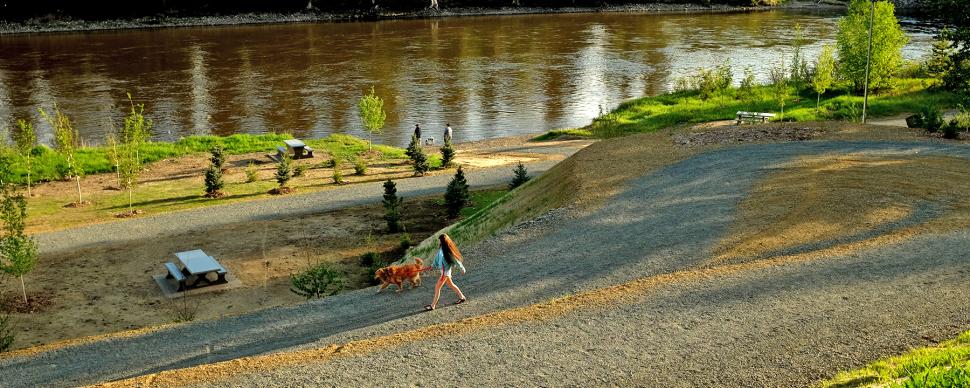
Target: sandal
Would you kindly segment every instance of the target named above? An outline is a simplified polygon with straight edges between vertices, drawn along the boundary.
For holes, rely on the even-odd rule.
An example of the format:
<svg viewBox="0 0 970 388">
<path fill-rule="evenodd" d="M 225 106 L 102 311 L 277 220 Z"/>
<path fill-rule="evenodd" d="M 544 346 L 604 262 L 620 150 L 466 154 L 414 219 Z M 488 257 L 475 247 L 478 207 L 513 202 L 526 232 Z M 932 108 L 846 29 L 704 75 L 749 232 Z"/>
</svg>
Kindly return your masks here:
<svg viewBox="0 0 970 388">
<path fill-rule="evenodd" d="M 435 307 L 431 305 L 425 305 L 424 310 L 427 311 L 431 311 L 435 310 Z"/>
<path fill-rule="evenodd" d="M 462 304 L 463 303 L 467 301 L 465 300 L 467 299 L 463 298 L 453 303 L 456 305 Z"/>
</svg>

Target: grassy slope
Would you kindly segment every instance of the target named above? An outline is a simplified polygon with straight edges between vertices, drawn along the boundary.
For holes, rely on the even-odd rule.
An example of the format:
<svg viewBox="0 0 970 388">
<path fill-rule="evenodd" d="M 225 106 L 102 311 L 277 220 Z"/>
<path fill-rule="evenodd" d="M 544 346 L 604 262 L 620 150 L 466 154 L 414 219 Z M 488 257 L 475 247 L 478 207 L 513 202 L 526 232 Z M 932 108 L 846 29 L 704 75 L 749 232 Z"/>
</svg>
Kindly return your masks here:
<svg viewBox="0 0 970 388">
<path fill-rule="evenodd" d="M 190 136 L 173 143 L 153 142 L 146 144 L 139 150 L 145 164 L 169 158 L 208 152 L 214 145 L 221 145 L 228 155 L 260 152 L 275 153 L 275 147 L 282 145 L 282 141 L 294 137 L 284 134 L 270 134 L 256 135 L 239 134 L 225 137 L 215 136 Z M 368 143 L 361 139 L 347 135 L 335 134 L 322 139 L 311 139 L 304 141 L 318 153 L 337 156 L 343 160 L 351 160 L 368 149 Z M 34 149 L 32 181 L 36 182 L 49 181 L 60 179 L 66 169 L 65 160 L 61 155 L 46 147 L 39 146 Z M 107 147 L 81 147 L 77 152 L 76 157 L 85 174 L 105 173 L 114 171 Z M 17 155 L 13 155 L 12 182 L 25 183 L 26 167 L 24 159 Z M 373 145 L 387 159 L 405 159 L 404 149 L 381 145 Z"/>
<path fill-rule="evenodd" d="M 633 133 L 650 132 L 675 125 L 734 119 L 737 111 L 769 112 L 778 114 L 776 119 L 780 120 L 780 103 L 772 96 L 772 86 L 758 86 L 746 93 L 734 87 L 705 99 L 698 91 L 675 92 L 652 97 L 640 98 L 623 103 L 610 113 L 594 120 L 592 124 L 583 128 L 552 131 L 537 138 L 543 140 L 565 135 L 608 138 Z M 931 88 L 935 81 L 928 79 L 901 79 L 893 92 L 871 96 L 868 114 L 872 116 L 888 116 L 919 111 L 925 106 L 935 106 L 941 108 L 955 107 L 959 101 L 956 95 Z M 842 86 L 822 96 L 821 107 L 816 115 L 816 94 L 808 89 L 786 101 L 784 119 L 796 121 L 841 120 L 859 120 L 863 97 L 850 95 L 847 86 Z"/>
<path fill-rule="evenodd" d="M 951 387 L 970 386 L 970 331 L 966 331 L 955 339 L 941 343 L 938 346 L 916 349 L 902 355 L 892 357 L 874 362 L 861 369 L 840 373 L 833 379 L 823 382 L 824 387 L 889 386 L 918 387 Z"/>
</svg>

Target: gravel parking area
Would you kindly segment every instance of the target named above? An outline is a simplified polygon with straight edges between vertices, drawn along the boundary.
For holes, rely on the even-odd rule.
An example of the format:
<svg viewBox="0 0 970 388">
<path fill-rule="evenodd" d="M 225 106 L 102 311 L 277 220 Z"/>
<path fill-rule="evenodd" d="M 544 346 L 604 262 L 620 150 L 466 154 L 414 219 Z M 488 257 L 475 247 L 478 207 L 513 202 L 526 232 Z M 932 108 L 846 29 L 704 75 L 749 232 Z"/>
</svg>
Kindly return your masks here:
<svg viewBox="0 0 970 388">
<path fill-rule="evenodd" d="M 813 260 L 784 262 L 748 271 L 726 271 L 684 282 L 661 283 L 632 302 L 605 309 L 592 306 L 546 320 L 504 325 L 433 340 L 420 340 L 323 364 L 311 362 L 224 375 L 225 380 L 204 380 L 214 384 L 261 386 L 325 385 L 434 384 L 432 377 L 446 373 L 453 383 L 570 385 L 630 382 L 640 385 L 755 385 L 784 386 L 807 384 L 827 374 L 920 342 L 919 337 L 942 339 L 970 323 L 970 300 L 964 298 L 970 263 L 960 254 L 970 248 L 967 230 L 940 236 L 925 236 L 899 244 Z M 185 325 L 140 336 L 101 341 L 28 356 L 0 360 L 5 386 L 63 386 L 98 382 L 289 349 L 312 348 L 420 328 L 664 274 L 698 270 L 708 260 L 734 220 L 738 206 L 758 180 L 778 164 L 798 156 L 832 152 L 943 154 L 970 158 L 970 149 L 938 143 L 866 142 L 805 142 L 734 147 L 702 154 L 639 179 L 597 211 L 582 215 L 562 211 L 465 249 L 469 275 L 455 279 L 470 298 L 467 304 L 430 313 L 419 313 L 430 298 L 430 287 L 398 295 L 374 295 L 371 288 L 297 306 Z"/>
</svg>

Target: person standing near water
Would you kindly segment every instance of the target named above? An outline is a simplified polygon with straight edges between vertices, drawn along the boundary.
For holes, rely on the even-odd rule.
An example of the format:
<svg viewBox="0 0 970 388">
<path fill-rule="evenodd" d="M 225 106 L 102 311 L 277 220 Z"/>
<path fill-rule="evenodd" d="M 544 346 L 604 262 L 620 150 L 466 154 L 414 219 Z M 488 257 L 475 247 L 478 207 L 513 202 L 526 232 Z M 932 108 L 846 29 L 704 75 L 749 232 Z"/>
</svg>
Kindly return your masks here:
<svg viewBox="0 0 970 388">
<path fill-rule="evenodd" d="M 414 136 L 418 139 L 419 143 L 420 143 L 422 136 L 421 128 L 420 128 L 419 124 L 416 123 L 415 125 L 414 132 Z"/>
<path fill-rule="evenodd" d="M 424 307 L 427 312 L 436 309 L 440 296 L 441 287 L 446 284 L 455 292 L 459 299 L 453 304 L 461 304 L 466 301 L 466 297 L 452 279 L 452 268 L 457 266 L 463 275 L 466 271 L 462 263 L 463 258 L 457 247 L 450 237 L 446 233 L 439 235 L 439 249 L 435 258 L 430 267 L 422 268 L 422 271 L 433 269 L 440 269 L 440 276 L 435 286 L 434 297 L 432 303 Z"/>
<path fill-rule="evenodd" d="M 446 129 L 444 130 L 443 141 L 451 141 L 452 137 L 453 131 L 449 123 L 446 124 Z"/>
</svg>

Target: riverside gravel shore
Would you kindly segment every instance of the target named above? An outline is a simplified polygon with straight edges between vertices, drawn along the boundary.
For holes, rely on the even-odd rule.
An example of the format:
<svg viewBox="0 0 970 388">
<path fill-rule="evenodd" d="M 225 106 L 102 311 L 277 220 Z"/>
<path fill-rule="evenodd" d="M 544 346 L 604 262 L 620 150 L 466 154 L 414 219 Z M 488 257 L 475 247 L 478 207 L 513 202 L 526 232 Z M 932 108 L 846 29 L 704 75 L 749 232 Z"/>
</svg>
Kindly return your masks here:
<svg viewBox="0 0 970 388">
<path fill-rule="evenodd" d="M 744 271 L 725 271 L 669 283 L 662 282 L 630 303 L 582 308 L 561 317 L 501 325 L 463 334 L 408 342 L 369 353 L 232 374 L 223 380 L 204 380 L 210 385 L 257 386 L 400 384 L 420 381 L 439 372 L 445 362 L 461 381 L 493 385 L 525 384 L 564 385 L 630 382 L 649 385 L 805 385 L 839 370 L 934 339 L 944 339 L 970 325 L 970 302 L 965 297 L 970 264 L 962 255 L 970 246 L 970 230 L 961 230 L 941 235 L 923 236 L 902 243 L 811 260 L 785 262 Z M 703 269 L 737 215 L 737 206 L 760 178 L 780 164 L 800 156 L 833 153 L 896 155 L 943 155 L 970 158 L 968 147 L 931 142 L 851 142 L 825 141 L 731 147 L 699 155 L 634 180 L 605 206 L 586 215 L 562 210 L 464 249 L 469 274 L 455 280 L 470 298 L 466 304 L 429 313 L 419 312 L 430 297 L 430 286 L 401 294 L 373 295 L 373 289 L 358 290 L 293 307 L 272 309 L 213 321 L 186 324 L 142 335 L 104 340 L 26 356 L 0 359 L 5 386 L 63 386 L 93 383 L 278 351 L 314 348 L 422 328 L 656 276 Z"/>
</svg>

